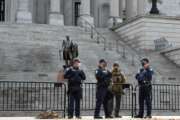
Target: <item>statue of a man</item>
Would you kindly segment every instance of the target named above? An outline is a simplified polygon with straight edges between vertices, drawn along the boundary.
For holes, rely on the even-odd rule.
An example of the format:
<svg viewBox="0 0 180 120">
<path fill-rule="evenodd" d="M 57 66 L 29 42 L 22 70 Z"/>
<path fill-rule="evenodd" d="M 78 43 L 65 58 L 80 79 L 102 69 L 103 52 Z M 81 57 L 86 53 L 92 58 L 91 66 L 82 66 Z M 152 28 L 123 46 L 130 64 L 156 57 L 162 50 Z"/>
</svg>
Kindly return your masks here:
<svg viewBox="0 0 180 120">
<path fill-rule="evenodd" d="M 159 11 L 157 7 L 157 0 L 152 0 L 152 7 L 150 13 L 151 14 L 159 14 Z"/>
</svg>

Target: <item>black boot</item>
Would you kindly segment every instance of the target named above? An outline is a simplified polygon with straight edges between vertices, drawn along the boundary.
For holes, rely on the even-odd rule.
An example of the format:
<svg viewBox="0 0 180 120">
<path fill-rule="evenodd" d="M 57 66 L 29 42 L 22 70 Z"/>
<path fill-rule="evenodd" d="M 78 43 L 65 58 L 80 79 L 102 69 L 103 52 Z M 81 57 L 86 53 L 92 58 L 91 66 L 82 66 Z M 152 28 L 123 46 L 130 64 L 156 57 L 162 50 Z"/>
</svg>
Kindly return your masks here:
<svg viewBox="0 0 180 120">
<path fill-rule="evenodd" d="M 152 116 L 150 115 L 148 115 L 144 117 L 145 119 L 148 118 L 152 118 Z"/>
<path fill-rule="evenodd" d="M 99 116 L 94 116 L 94 119 L 103 119 L 103 117 Z"/>
<path fill-rule="evenodd" d="M 134 116 L 134 118 L 143 118 L 143 116 L 141 115 L 138 115 Z"/>
</svg>

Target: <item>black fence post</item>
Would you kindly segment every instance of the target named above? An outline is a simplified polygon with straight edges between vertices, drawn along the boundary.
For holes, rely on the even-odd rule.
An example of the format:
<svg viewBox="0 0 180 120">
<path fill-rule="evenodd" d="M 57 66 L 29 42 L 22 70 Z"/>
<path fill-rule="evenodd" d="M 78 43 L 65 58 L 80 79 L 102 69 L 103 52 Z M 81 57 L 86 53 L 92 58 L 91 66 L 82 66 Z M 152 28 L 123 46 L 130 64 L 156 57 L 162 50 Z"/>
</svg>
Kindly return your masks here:
<svg viewBox="0 0 180 120">
<path fill-rule="evenodd" d="M 63 84 L 64 88 L 64 119 L 66 116 L 66 99 L 67 101 L 66 96 L 67 91 L 66 88 L 66 84 Z"/>
</svg>

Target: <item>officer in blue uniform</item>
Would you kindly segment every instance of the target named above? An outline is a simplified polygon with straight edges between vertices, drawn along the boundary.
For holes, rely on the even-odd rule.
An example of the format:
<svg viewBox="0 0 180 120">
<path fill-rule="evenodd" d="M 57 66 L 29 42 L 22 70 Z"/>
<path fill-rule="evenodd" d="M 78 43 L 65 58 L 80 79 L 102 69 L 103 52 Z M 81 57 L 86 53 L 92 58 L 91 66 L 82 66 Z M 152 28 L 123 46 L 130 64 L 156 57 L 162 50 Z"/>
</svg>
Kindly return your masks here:
<svg viewBox="0 0 180 120">
<path fill-rule="evenodd" d="M 80 67 L 80 63 L 79 59 L 74 59 L 73 62 L 73 66 L 66 71 L 64 76 L 67 80 L 68 78 L 68 95 L 69 99 L 68 104 L 68 118 L 71 119 L 73 118 L 74 108 L 75 106 L 75 112 L 76 118 L 80 119 L 81 118 L 80 115 L 80 101 L 82 97 L 82 89 L 81 84 L 82 86 L 82 81 L 86 79 L 86 76 L 84 72 L 78 67 Z"/>
<path fill-rule="evenodd" d="M 107 65 L 107 62 L 103 59 L 102 58 L 99 62 L 99 65 L 97 70 L 96 71 L 95 76 L 97 80 L 97 84 L 96 97 L 96 104 L 94 116 L 95 119 L 102 119 L 102 117 L 100 115 L 100 109 L 102 104 L 103 104 L 105 115 L 106 118 L 110 118 L 112 116 L 110 116 L 111 114 L 108 109 L 108 95 L 109 97 L 108 91 L 108 87 L 111 81 L 111 76 L 112 78 L 111 72 L 106 69 Z"/>
<path fill-rule="evenodd" d="M 152 85 L 151 83 L 153 74 L 153 70 L 150 68 L 149 61 L 147 58 L 145 58 L 141 60 L 141 63 L 143 67 L 144 68 L 140 69 L 140 72 L 136 74 L 136 78 L 138 82 L 139 86 L 139 114 L 134 118 L 143 118 L 144 116 L 144 103 L 146 103 L 147 109 L 147 114 L 145 118 L 151 118 L 152 102 Z"/>
</svg>

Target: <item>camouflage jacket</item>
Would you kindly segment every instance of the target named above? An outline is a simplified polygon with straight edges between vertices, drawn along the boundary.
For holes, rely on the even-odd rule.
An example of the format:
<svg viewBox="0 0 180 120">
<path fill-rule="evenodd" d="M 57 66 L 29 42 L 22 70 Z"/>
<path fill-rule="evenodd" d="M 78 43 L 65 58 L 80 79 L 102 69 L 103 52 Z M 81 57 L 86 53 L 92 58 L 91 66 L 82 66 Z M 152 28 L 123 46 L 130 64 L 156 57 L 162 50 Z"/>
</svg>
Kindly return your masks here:
<svg viewBox="0 0 180 120">
<path fill-rule="evenodd" d="M 125 77 L 121 72 L 120 70 L 113 69 L 112 72 L 112 91 L 115 95 L 116 94 L 122 95 L 123 93 L 123 88 L 122 84 L 125 84 L 126 82 Z"/>
</svg>

